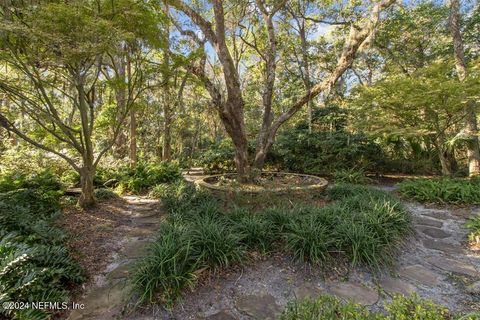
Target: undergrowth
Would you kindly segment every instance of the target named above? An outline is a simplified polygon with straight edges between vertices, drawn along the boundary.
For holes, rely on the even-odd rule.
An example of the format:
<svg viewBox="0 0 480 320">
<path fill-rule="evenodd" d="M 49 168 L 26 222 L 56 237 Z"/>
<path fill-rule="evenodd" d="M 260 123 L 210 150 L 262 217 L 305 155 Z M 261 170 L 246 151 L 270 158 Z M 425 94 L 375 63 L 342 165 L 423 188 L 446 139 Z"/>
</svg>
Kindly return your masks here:
<svg viewBox="0 0 480 320">
<path fill-rule="evenodd" d="M 395 296 L 391 302 L 386 305 L 386 313 L 375 312 L 371 312 L 365 307 L 351 302 L 343 303 L 338 299 L 334 297 L 326 295 L 322 295 L 316 299 L 297 300 L 289 303 L 279 319 L 284 320 L 316 320 L 320 319 L 325 320 L 454 320 L 476 320 L 480 319 L 480 314 L 460 315 L 453 315 L 448 309 L 429 300 L 421 299 L 415 294 L 407 297 L 401 295 Z"/>
<path fill-rule="evenodd" d="M 50 319 L 51 315 L 47 310 L 36 310 L 32 309 L 18 310 L 5 310 L 1 304 L 8 301 L 27 302 L 47 301 L 58 302 L 67 302 L 69 298 L 69 289 L 72 285 L 81 283 L 84 279 L 83 273 L 78 264 L 71 259 L 64 244 L 66 236 L 63 230 L 55 226 L 54 222 L 59 214 L 58 197 L 49 192 L 43 193 L 38 190 L 26 189 L 20 189 L 0 194 L 0 314 L 17 319 Z"/>
<path fill-rule="evenodd" d="M 415 179 L 402 182 L 398 184 L 399 190 L 402 195 L 420 202 L 429 203 L 454 204 L 462 205 L 463 204 L 480 204 L 480 179 L 461 179 L 443 178 L 441 179 Z"/>
<path fill-rule="evenodd" d="M 139 303 L 159 300 L 171 307 L 184 290 L 194 285 L 199 272 L 206 270 L 214 271 L 249 261 L 253 252 L 267 254 L 273 252 L 285 252 L 300 261 L 321 266 L 327 266 L 341 256 L 346 258 L 353 265 L 364 265 L 374 270 L 392 264 L 394 255 L 402 241 L 411 231 L 410 215 L 395 198 L 384 192 L 370 188 L 351 185 L 341 185 L 331 188 L 328 192 L 333 203 L 321 208 L 310 205 L 270 208 L 257 212 L 244 208 L 236 208 L 226 211 L 222 207 L 220 202 L 207 193 L 196 190 L 193 185 L 183 182 L 178 182 L 173 184 L 156 186 L 151 194 L 162 198 L 162 203 L 170 214 L 162 226 L 156 241 L 150 248 L 146 258 L 138 262 L 132 277 L 134 290 L 139 298 Z"/>
</svg>

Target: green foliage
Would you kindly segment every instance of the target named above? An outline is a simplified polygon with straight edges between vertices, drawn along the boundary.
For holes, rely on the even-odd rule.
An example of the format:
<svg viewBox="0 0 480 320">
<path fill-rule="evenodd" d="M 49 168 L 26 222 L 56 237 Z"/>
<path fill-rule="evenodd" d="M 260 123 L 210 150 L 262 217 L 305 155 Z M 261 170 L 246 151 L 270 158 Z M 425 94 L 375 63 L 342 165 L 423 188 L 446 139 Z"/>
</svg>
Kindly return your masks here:
<svg viewBox="0 0 480 320">
<path fill-rule="evenodd" d="M 276 143 L 274 147 L 280 166 L 291 171 L 308 173 L 313 174 L 329 174 L 335 170 L 349 168 L 353 166 L 359 168 L 369 168 L 380 162 L 382 152 L 376 144 L 365 136 L 361 134 L 351 134 L 344 131 L 315 131 L 310 133 L 305 129 L 301 128 L 286 131 L 279 135 Z"/>
<path fill-rule="evenodd" d="M 392 262 L 393 254 L 410 230 L 410 216 L 397 200 L 386 193 L 375 189 L 358 186 L 347 185 L 336 187 L 329 196 L 338 200 L 334 203 L 321 208 L 310 206 L 287 208 L 271 208 L 258 212 L 251 212 L 244 208 L 236 208 L 224 214 L 219 202 L 208 193 L 197 191 L 193 185 L 182 181 L 167 185 L 158 185 L 152 192 L 162 197 L 162 201 L 169 215 L 166 221 L 162 226 L 158 238 L 146 258 L 139 263 L 133 275 L 134 290 L 138 293 L 141 302 L 150 301 L 158 296 L 169 305 L 181 294 L 183 288 L 191 287 L 195 282 L 195 270 L 214 270 L 227 267 L 244 261 L 248 251 L 267 253 L 275 250 L 292 254 L 296 259 L 313 264 L 326 264 L 333 261 L 332 256 L 344 255 L 353 265 L 360 264 L 376 269 Z M 169 237 L 176 239 L 175 244 Z"/>
<path fill-rule="evenodd" d="M 335 170 L 333 174 L 333 175 L 335 182 L 340 183 L 361 184 L 366 184 L 372 181 L 371 179 L 367 178 L 364 171 L 362 170 L 358 170 L 351 168 L 349 169 L 343 169 Z"/>
<path fill-rule="evenodd" d="M 181 178 L 181 171 L 179 165 L 175 162 L 167 162 L 153 163 L 139 162 L 133 169 L 128 165 L 121 166 L 116 168 L 111 168 L 107 169 L 101 168 L 97 169 L 96 175 L 94 181 L 95 185 L 116 185 L 118 189 L 124 192 L 139 193 L 147 191 L 158 184 L 169 183 L 173 182 Z"/>
<path fill-rule="evenodd" d="M 0 306 L 7 301 L 22 301 L 26 302 L 47 301 L 68 302 L 68 289 L 71 285 L 80 283 L 85 280 L 83 274 L 77 263 L 71 259 L 64 244 L 66 236 L 64 231 L 53 225 L 59 213 L 58 204 L 51 198 L 31 189 L 21 189 L 0 194 Z M 46 311 L 34 310 L 5 310 L 0 307 L 0 314 L 21 319 L 46 319 L 50 316 Z"/>
<path fill-rule="evenodd" d="M 235 152 L 234 148 L 230 140 L 225 139 L 218 143 L 212 145 L 205 151 L 201 154 L 198 163 L 207 173 L 214 173 L 233 172 L 235 169 L 235 164 L 234 160 Z"/>
<path fill-rule="evenodd" d="M 415 294 L 409 297 L 405 297 L 401 295 L 395 297 L 391 303 L 386 306 L 388 313 L 387 319 L 398 320 L 434 320 L 451 319 L 450 313 L 446 307 L 436 304 L 429 300 L 422 300 Z"/>
<path fill-rule="evenodd" d="M 409 297 L 405 297 L 401 295 L 396 296 L 391 303 L 386 305 L 387 314 L 369 312 L 366 308 L 358 304 L 352 302 L 342 303 L 339 299 L 327 295 L 323 295 L 314 300 L 310 299 L 290 302 L 279 319 L 285 320 L 315 320 L 319 319 L 326 320 L 448 320 L 452 319 L 452 315 L 449 313 L 448 309 L 429 300 L 420 299 L 416 294 Z M 472 317 L 467 319 L 476 319 Z"/>
<path fill-rule="evenodd" d="M 323 295 L 314 300 L 312 299 L 308 299 L 301 301 L 294 301 L 289 303 L 279 319 L 284 320 L 315 320 L 319 319 L 326 320 L 360 320 L 381 319 L 379 318 L 369 312 L 366 308 L 352 302 L 344 303 L 334 297 L 326 295 Z"/>
<path fill-rule="evenodd" d="M 104 200 L 117 198 L 119 197 L 117 193 L 116 193 L 110 189 L 106 188 L 99 188 L 94 190 L 94 195 L 96 199 L 100 200 Z"/>
<path fill-rule="evenodd" d="M 406 197 L 411 198 L 420 202 L 435 203 L 460 204 L 480 204 L 480 182 L 476 179 L 466 180 L 468 179 L 458 179 L 444 178 L 442 179 L 416 179 L 404 181 L 398 184 L 399 190 L 402 195 Z"/>
<path fill-rule="evenodd" d="M 469 233 L 468 237 L 470 241 L 480 243 L 480 216 L 475 216 L 477 217 L 471 217 L 467 222 L 465 226 L 466 226 L 469 231 Z"/>
<path fill-rule="evenodd" d="M 285 248 L 292 253 L 295 258 L 302 261 L 307 261 L 316 264 L 321 264 L 327 262 L 330 257 L 330 253 L 335 250 L 338 239 L 335 229 L 330 229 L 324 222 L 324 218 L 320 211 L 318 215 L 310 214 L 293 219 L 287 227 L 287 231 L 285 233 Z"/>
<path fill-rule="evenodd" d="M 16 172 L 0 176 L 0 192 L 6 192 L 15 190 L 20 189 L 34 189 L 38 192 L 42 194 L 49 194 L 53 196 L 57 192 L 59 196 L 63 188 L 62 184 L 53 172 L 49 170 L 45 170 L 38 173 L 26 174 L 28 173 L 20 173 Z"/>
</svg>

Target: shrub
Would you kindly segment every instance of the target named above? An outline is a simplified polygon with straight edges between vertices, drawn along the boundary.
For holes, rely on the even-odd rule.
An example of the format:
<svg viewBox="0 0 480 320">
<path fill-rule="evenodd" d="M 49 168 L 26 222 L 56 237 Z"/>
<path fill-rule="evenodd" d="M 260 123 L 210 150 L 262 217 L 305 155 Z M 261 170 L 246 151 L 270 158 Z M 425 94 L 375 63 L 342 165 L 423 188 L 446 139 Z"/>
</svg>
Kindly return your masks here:
<svg viewBox="0 0 480 320">
<path fill-rule="evenodd" d="M 95 185 L 100 186 L 108 185 L 109 186 L 115 186 L 119 192 L 126 192 L 139 193 L 144 192 L 159 184 L 175 182 L 181 178 L 181 171 L 179 165 L 175 162 L 147 163 L 143 162 L 139 162 L 134 169 L 127 165 L 112 169 L 98 168 L 94 180 Z"/>
<path fill-rule="evenodd" d="M 135 265 L 135 271 L 132 278 L 133 287 L 135 293 L 139 294 L 139 303 L 146 302 L 153 302 L 157 297 L 169 307 L 173 305 L 174 301 L 179 297 L 185 288 L 193 286 L 196 278 L 195 271 L 198 265 L 192 253 L 191 241 L 185 235 L 185 230 L 181 228 L 170 225 L 162 226 L 160 235 L 157 239 L 148 249 L 148 255 L 144 258 L 140 259 Z"/>
<path fill-rule="evenodd" d="M 475 179 L 470 180 L 464 179 L 459 179 L 444 178 L 440 179 L 417 179 L 404 181 L 398 184 L 400 193 L 404 196 L 416 200 L 420 202 L 435 203 L 460 204 L 480 204 L 480 182 Z"/>
<path fill-rule="evenodd" d="M 94 194 L 96 199 L 103 200 L 118 198 L 119 197 L 117 193 L 116 194 L 113 190 L 106 188 L 99 188 L 94 190 Z"/>
<path fill-rule="evenodd" d="M 205 172 L 210 174 L 217 173 L 233 172 L 235 169 L 235 164 L 234 160 L 235 152 L 232 142 L 229 140 L 223 140 L 219 143 L 214 144 L 201 154 L 199 158 L 198 163 L 203 168 Z"/>
<path fill-rule="evenodd" d="M 159 194 L 163 195 L 162 201 L 170 215 L 161 229 L 159 238 L 147 257 L 138 267 L 133 278 L 135 290 L 140 292 L 141 300 L 145 301 L 154 298 L 154 291 L 159 290 L 160 296 L 169 301 L 178 296 L 182 288 L 192 285 L 195 281 L 191 274 L 195 270 L 202 269 L 213 270 L 241 263 L 247 250 L 266 252 L 276 249 L 291 253 L 296 259 L 315 264 L 326 264 L 333 255 L 342 254 L 353 264 L 362 264 L 374 269 L 392 262 L 393 252 L 398 249 L 401 240 L 410 232 L 410 216 L 395 198 L 382 191 L 359 186 L 346 185 L 336 187 L 331 195 L 338 200 L 334 203 L 321 208 L 313 206 L 298 206 L 290 209 L 279 207 L 253 213 L 244 208 L 236 208 L 224 214 L 219 203 L 210 194 L 195 190 L 193 186 L 185 182 L 178 182 L 170 185 L 162 185 L 155 189 Z M 164 243 L 164 237 L 172 232 L 178 240 L 176 250 L 170 242 Z M 183 261 L 188 261 L 188 268 L 183 265 Z M 168 268 L 175 268 L 169 274 Z M 179 278 L 178 282 L 170 281 Z M 168 246 L 162 251 L 162 246 Z"/>
<path fill-rule="evenodd" d="M 340 170 L 335 170 L 333 175 L 335 182 L 340 183 L 362 184 L 366 184 L 372 182 L 371 178 L 366 178 L 364 170 L 348 169 L 338 169 Z"/>
<path fill-rule="evenodd" d="M 51 301 L 64 302 L 68 301 L 68 288 L 75 284 L 81 283 L 84 279 L 83 273 L 77 263 L 70 258 L 64 243 L 66 236 L 64 231 L 54 226 L 54 222 L 59 213 L 57 199 L 45 196 L 38 191 L 22 189 L 0 194 L 0 306 L 7 301 L 22 301 L 26 302 L 41 301 Z M 5 310 L 0 307 L 0 314 L 19 319 L 44 319 L 49 318 L 47 311 L 37 310 Z"/>
<path fill-rule="evenodd" d="M 476 216 L 476 217 L 469 218 L 469 219 L 466 224 L 466 226 L 469 231 L 469 236 L 468 234 L 469 241 L 480 244 L 480 216 Z"/>
<path fill-rule="evenodd" d="M 326 295 L 323 295 L 314 300 L 312 299 L 308 299 L 301 301 L 294 301 L 289 303 L 279 319 L 284 320 L 316 320 L 320 319 L 325 320 L 361 320 L 380 319 L 369 312 L 366 308 L 352 302 L 344 303 L 334 297 Z"/>
<path fill-rule="evenodd" d="M 326 320 L 448 320 L 452 319 L 452 315 L 449 313 L 448 309 L 429 300 L 420 299 L 416 294 L 409 297 L 396 296 L 391 303 L 386 305 L 387 314 L 369 312 L 366 308 L 358 304 L 352 302 L 342 303 L 339 299 L 325 294 L 314 300 L 308 299 L 299 301 L 297 300 L 289 303 L 280 318 L 283 320 L 315 320 L 319 319 Z M 474 315 L 466 318 L 458 318 L 461 319 L 476 319 Z"/>
<path fill-rule="evenodd" d="M 289 224 L 285 233 L 285 246 L 288 251 L 291 252 L 296 259 L 302 261 L 307 261 L 316 264 L 321 264 L 326 262 L 330 257 L 330 252 L 334 251 L 338 237 L 335 233 L 335 230 L 329 229 L 326 225 L 322 224 L 318 216 L 314 215 L 308 215 L 304 216 L 300 216 Z"/>
<path fill-rule="evenodd" d="M 5 192 L 12 191 L 20 189 L 35 189 L 38 193 L 43 194 L 47 196 L 57 197 L 62 194 L 63 185 L 58 179 L 50 170 L 45 170 L 38 173 L 29 174 L 19 173 L 13 173 L 0 176 L 0 192 Z"/>
<path fill-rule="evenodd" d="M 287 170 L 312 174 L 329 174 L 335 170 L 351 168 L 352 166 L 362 168 L 371 168 L 381 161 L 382 157 L 381 148 L 363 134 L 351 134 L 345 131 L 314 131 L 310 133 L 307 128 L 298 128 L 283 132 L 278 136 L 277 141 L 274 146 L 274 152 L 279 160 L 279 165 Z"/>
<path fill-rule="evenodd" d="M 452 319 L 448 309 L 429 300 L 420 299 L 416 294 L 414 294 L 408 298 L 401 295 L 396 296 L 390 304 L 386 305 L 386 309 L 388 313 L 386 319 L 399 320 L 443 320 Z"/>
<path fill-rule="evenodd" d="M 195 220 L 189 228 L 188 236 L 191 241 L 191 245 L 193 253 L 198 263 L 209 267 L 215 269 L 223 267 L 227 267 L 241 260 L 244 255 L 244 251 L 241 242 L 242 236 L 234 231 L 226 221 L 218 217 L 200 217 Z"/>
</svg>

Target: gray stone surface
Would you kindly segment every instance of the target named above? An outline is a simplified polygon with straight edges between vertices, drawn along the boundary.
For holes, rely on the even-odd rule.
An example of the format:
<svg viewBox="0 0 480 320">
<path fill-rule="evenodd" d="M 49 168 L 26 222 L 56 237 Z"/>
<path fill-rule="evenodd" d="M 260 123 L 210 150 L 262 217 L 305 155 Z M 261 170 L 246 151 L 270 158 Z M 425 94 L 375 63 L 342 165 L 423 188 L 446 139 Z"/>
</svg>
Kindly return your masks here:
<svg viewBox="0 0 480 320">
<path fill-rule="evenodd" d="M 282 311 L 281 307 L 277 303 L 275 299 L 272 295 L 268 294 L 259 294 L 257 295 L 249 295 L 241 296 L 236 299 L 236 306 L 239 311 L 252 317 L 252 318 L 262 320 L 275 319 L 279 316 Z"/>
<path fill-rule="evenodd" d="M 125 265 L 121 265 L 113 270 L 107 274 L 107 279 L 112 280 L 126 278 L 130 273 L 132 269 L 132 264 L 123 264 Z"/>
<path fill-rule="evenodd" d="M 471 284 L 466 287 L 466 291 L 471 294 L 478 295 L 480 295 L 480 281 L 477 281 Z"/>
<path fill-rule="evenodd" d="M 480 277 L 480 274 L 476 270 L 474 266 L 468 263 L 443 257 L 434 256 L 426 258 L 426 261 L 438 268 L 451 272 L 470 276 L 475 277 Z"/>
<path fill-rule="evenodd" d="M 416 292 L 416 287 L 413 285 L 399 278 L 387 277 L 385 277 L 379 281 L 379 284 L 383 290 L 392 295 L 397 294 L 401 294 L 407 296 L 411 295 L 412 293 Z"/>
<path fill-rule="evenodd" d="M 134 259 L 139 258 L 145 256 L 145 255 L 147 251 L 147 247 L 149 243 L 148 241 L 140 241 L 136 240 L 138 241 L 133 241 L 127 244 L 122 252 L 122 255 L 129 259 Z"/>
<path fill-rule="evenodd" d="M 407 266 L 399 270 L 399 274 L 403 277 L 416 281 L 424 285 L 432 287 L 432 286 L 436 286 L 440 283 L 441 277 L 440 275 L 433 271 L 428 269 L 421 265 L 410 265 L 412 266 Z"/>
<path fill-rule="evenodd" d="M 373 305 L 378 301 L 379 297 L 378 292 L 366 287 L 359 284 L 353 283 L 343 282 L 341 283 L 332 283 L 330 286 L 330 291 L 335 295 L 344 299 L 348 300 L 352 300 L 357 303 L 364 305 Z"/>
<path fill-rule="evenodd" d="M 322 289 L 314 284 L 312 283 L 306 282 L 294 289 L 294 292 L 296 299 L 315 298 L 321 295 L 322 293 Z"/>
<path fill-rule="evenodd" d="M 451 236 L 451 234 L 441 229 L 433 227 L 427 226 L 418 225 L 416 228 L 418 231 L 430 237 L 438 239 L 442 239 L 447 238 Z"/>
<path fill-rule="evenodd" d="M 208 316 L 204 319 L 211 320 L 235 320 L 236 318 L 225 310 L 222 310 L 218 312 Z"/>
<path fill-rule="evenodd" d="M 422 242 L 425 247 L 429 249 L 432 249 L 441 251 L 445 253 L 452 254 L 462 254 L 463 250 L 463 249 L 460 244 L 456 245 L 453 244 L 445 241 L 434 239 L 424 239 Z"/>
<path fill-rule="evenodd" d="M 416 224 L 420 225 L 436 227 L 440 228 L 443 226 L 443 222 L 439 220 L 432 218 L 420 216 L 421 217 L 415 217 L 415 219 L 414 220 Z"/>
</svg>

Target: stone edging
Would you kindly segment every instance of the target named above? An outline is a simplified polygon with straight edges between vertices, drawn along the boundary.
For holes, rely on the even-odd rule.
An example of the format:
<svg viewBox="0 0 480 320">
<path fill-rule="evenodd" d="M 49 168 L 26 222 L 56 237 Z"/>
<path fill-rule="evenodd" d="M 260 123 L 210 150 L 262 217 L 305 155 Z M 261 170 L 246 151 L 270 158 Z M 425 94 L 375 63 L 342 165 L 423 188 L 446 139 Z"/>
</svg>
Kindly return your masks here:
<svg viewBox="0 0 480 320">
<path fill-rule="evenodd" d="M 203 188 L 209 190 L 229 193 L 234 192 L 250 194 L 275 193 L 297 192 L 308 191 L 323 191 L 327 187 L 328 183 L 326 179 L 312 175 L 292 173 L 280 172 L 264 172 L 261 174 L 269 174 L 284 175 L 297 176 L 309 178 L 314 179 L 318 181 L 318 183 L 310 185 L 302 186 L 295 186 L 279 188 L 258 190 L 242 190 L 229 187 L 225 186 L 217 186 L 205 181 L 212 178 L 221 177 L 234 176 L 237 174 L 233 173 L 211 175 L 207 176 L 201 179 L 195 181 L 196 187 Z"/>
</svg>

